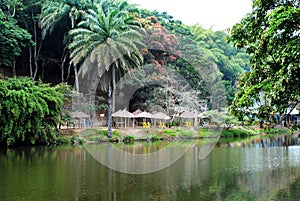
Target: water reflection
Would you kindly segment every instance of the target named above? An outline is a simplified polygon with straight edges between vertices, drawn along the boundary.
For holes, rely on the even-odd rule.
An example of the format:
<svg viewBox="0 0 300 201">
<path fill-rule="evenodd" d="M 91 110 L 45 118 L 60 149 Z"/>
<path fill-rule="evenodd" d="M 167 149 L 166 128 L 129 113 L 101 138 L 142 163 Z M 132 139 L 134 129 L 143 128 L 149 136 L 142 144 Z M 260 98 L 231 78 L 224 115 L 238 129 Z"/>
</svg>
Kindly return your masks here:
<svg viewBox="0 0 300 201">
<path fill-rule="evenodd" d="M 213 149 L 214 141 L 194 141 L 193 145 L 182 158 L 171 166 L 158 172 L 138 175 L 120 173 L 107 168 L 99 163 L 82 147 L 29 147 L 4 150 L 0 150 L 0 200 L 6 201 L 15 200 L 100 200 L 108 201 L 119 200 L 140 200 L 299 200 L 300 174 L 300 148 L 296 146 L 287 146 L 283 143 L 291 141 L 280 137 L 272 139 L 263 139 L 265 144 L 272 145 L 268 147 L 256 146 L 260 141 L 256 139 L 239 143 L 244 145 L 219 144 Z M 141 153 L 163 149 L 164 144 L 149 144 L 143 143 L 131 145 L 116 145 L 132 153 Z M 107 154 L 108 145 L 101 144 L 94 148 Z M 209 149 L 213 151 L 206 157 L 200 156 Z M 283 144 L 283 146 L 274 146 L 272 144 Z M 165 157 L 172 157 L 169 152 Z"/>
<path fill-rule="evenodd" d="M 254 137 L 246 139 L 233 142 L 228 142 L 224 143 L 220 142 L 217 144 L 217 146 L 222 147 L 274 147 L 293 146 L 300 145 L 300 141 L 299 134 L 294 134 L 292 135 L 284 135 L 268 137 Z"/>
</svg>

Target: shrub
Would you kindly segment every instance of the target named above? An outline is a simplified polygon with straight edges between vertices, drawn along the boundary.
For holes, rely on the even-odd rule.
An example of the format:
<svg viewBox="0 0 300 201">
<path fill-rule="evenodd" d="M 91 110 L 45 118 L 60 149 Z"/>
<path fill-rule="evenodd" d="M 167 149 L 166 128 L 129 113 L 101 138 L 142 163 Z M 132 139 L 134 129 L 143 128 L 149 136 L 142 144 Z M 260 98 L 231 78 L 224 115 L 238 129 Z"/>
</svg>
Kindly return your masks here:
<svg viewBox="0 0 300 201">
<path fill-rule="evenodd" d="M 41 82 L 35 82 L 30 79 L 32 78 L 22 77 L 20 78 L 10 78 L 6 80 L 0 80 L 0 142 L 7 145 L 20 144 L 51 143 L 54 143 L 56 139 L 56 129 L 57 125 L 60 120 L 60 113 L 61 115 L 60 107 L 62 103 L 62 96 L 55 88 Z"/>
<path fill-rule="evenodd" d="M 239 129 L 234 129 L 230 130 L 223 130 L 221 136 L 224 137 L 245 137 L 250 136 L 250 132 L 249 134 L 247 131 Z"/>
<path fill-rule="evenodd" d="M 71 140 L 69 138 L 65 137 L 58 137 L 56 141 L 57 144 L 67 144 L 71 143 Z"/>
<path fill-rule="evenodd" d="M 164 130 L 164 133 L 171 137 L 175 137 L 176 135 L 176 131 L 172 130 Z"/>
<path fill-rule="evenodd" d="M 132 142 L 136 139 L 132 136 L 129 135 L 125 136 L 123 140 L 125 141 L 123 142 Z"/>
</svg>

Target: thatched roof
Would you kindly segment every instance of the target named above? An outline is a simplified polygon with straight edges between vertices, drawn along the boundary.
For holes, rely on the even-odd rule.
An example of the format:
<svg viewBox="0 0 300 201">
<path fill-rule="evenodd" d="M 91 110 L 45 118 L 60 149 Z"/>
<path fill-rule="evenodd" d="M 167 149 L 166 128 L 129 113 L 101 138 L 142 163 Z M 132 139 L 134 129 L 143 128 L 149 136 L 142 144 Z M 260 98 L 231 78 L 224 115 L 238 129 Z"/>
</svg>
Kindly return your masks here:
<svg viewBox="0 0 300 201">
<path fill-rule="evenodd" d="M 121 110 L 119 110 L 115 112 L 111 115 L 114 117 L 121 117 L 119 115 L 121 114 Z"/>
<path fill-rule="evenodd" d="M 149 113 L 144 111 L 145 112 L 142 112 L 135 116 L 137 118 L 153 118 L 153 115 Z"/>
<path fill-rule="evenodd" d="M 137 109 L 137 110 L 132 113 L 132 114 L 137 115 L 143 112 L 139 109 Z"/>
<path fill-rule="evenodd" d="M 121 117 L 129 118 L 133 118 L 136 116 L 125 109 L 123 111 L 122 109 L 120 116 L 121 114 Z"/>
<path fill-rule="evenodd" d="M 164 113 L 160 112 L 156 113 L 152 116 L 156 119 L 168 120 L 171 118 L 169 116 Z"/>
<path fill-rule="evenodd" d="M 135 116 L 135 115 L 131 113 L 125 109 L 123 110 L 119 110 L 111 115 L 114 117 L 118 117 L 129 118 L 134 118 Z"/>
</svg>

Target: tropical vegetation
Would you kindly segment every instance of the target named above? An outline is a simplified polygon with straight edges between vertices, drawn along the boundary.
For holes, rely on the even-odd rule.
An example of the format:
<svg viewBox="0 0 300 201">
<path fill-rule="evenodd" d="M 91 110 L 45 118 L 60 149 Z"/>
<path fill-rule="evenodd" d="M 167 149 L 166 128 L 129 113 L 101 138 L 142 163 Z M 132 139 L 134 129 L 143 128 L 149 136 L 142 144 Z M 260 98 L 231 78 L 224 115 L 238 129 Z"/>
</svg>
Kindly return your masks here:
<svg viewBox="0 0 300 201">
<path fill-rule="evenodd" d="M 48 0 L 44 1 L 34 0 L 15 1 L 8 0 L 0 3 L 0 47 L 1 51 L 0 64 L 0 71 L 5 77 L 28 76 L 32 81 L 27 78 L 13 78 L 9 81 L 2 79 L 4 91 L 6 83 L 15 83 L 18 90 L 23 90 L 21 86 L 27 82 L 33 88 L 45 87 L 52 93 L 58 89 L 52 86 L 62 83 L 68 83 L 79 94 L 83 92 L 79 83 L 80 76 L 89 75 L 89 79 L 95 79 L 91 75 L 99 77 L 99 82 L 89 86 L 88 91 L 92 93 L 88 98 L 94 105 L 98 96 L 104 97 L 99 104 L 106 104 L 106 107 L 93 107 L 99 113 L 106 113 L 108 118 L 108 137 L 112 137 L 112 113 L 115 103 L 112 96 L 117 82 L 123 79 L 122 86 L 129 87 L 141 86 L 131 97 L 129 110 L 141 109 L 148 110 L 154 105 L 159 105 L 168 112 L 170 108 L 178 106 L 192 107 L 197 110 L 213 109 L 217 111 L 231 104 L 230 111 L 241 120 L 252 119 L 259 120 L 261 124 L 272 123 L 276 114 L 285 114 L 287 108 L 295 108 L 299 101 L 300 90 L 299 83 L 299 1 L 287 1 L 279 0 L 269 1 L 253 0 L 253 10 L 230 30 L 215 31 L 201 27 L 200 25 L 188 26 L 165 12 L 161 13 L 137 8 L 126 1 L 114 0 Z M 40 123 L 35 124 L 47 129 L 42 131 L 52 133 L 49 137 L 40 130 L 25 127 L 16 133 L 12 133 L 15 126 L 10 123 L 1 128 L 1 140 L 7 144 L 22 142 L 35 142 L 31 134 L 35 130 L 43 142 L 56 140 L 53 131 L 59 109 L 61 92 L 58 92 L 56 101 L 47 104 L 54 104 L 56 109 L 52 114 L 51 126 L 42 119 L 49 113 L 40 112 Z M 228 130 L 238 120 L 228 114 L 226 118 Z M 262 92 L 264 93 L 264 103 L 253 111 L 253 104 L 258 101 Z M 181 77 L 168 77 L 171 71 L 176 73 Z M 3 111 L 1 118 L 7 118 L 8 112 Z M 14 101 L 13 96 L 4 96 L 9 101 Z M 28 120 L 38 120 L 29 113 Z M 178 86 L 189 85 L 188 91 L 183 87 Z M 20 105 L 27 105 L 26 98 Z M 166 83 L 159 82 L 167 77 Z M 146 84 L 154 81 L 160 84 Z M 64 118 L 64 113 L 58 118 Z M 14 89 L 13 93 L 20 94 Z M 149 69 L 156 69 L 151 73 Z M 189 103 L 185 100 L 189 96 Z M 17 112 L 19 116 L 24 114 Z M 239 79 L 237 90 L 236 85 Z"/>
<path fill-rule="evenodd" d="M 265 126 L 270 127 L 282 122 L 299 103 L 300 91 L 300 68 L 299 64 L 300 58 L 300 12 L 299 1 L 293 1 L 275 0 L 271 1 L 255 0 L 253 3 L 253 9 L 249 14 L 233 27 L 228 38 L 237 48 L 244 48 L 250 56 L 251 71 L 244 73 L 242 78 L 239 81 L 239 90 L 236 94 L 231 109 L 232 113 L 242 120 L 246 117 L 253 121 L 258 120 L 261 126 Z M 281 115 L 280 121 L 275 119 L 275 115 Z M 258 103 L 258 107 L 253 107 L 256 103 Z"/>
<path fill-rule="evenodd" d="M 57 89 L 41 82 L 35 82 L 27 77 L 23 77 L 19 78 L 10 78 L 6 80 L 0 80 L 0 143 L 7 145 L 23 144 L 48 143 L 54 143 L 56 139 L 56 129 L 60 119 L 61 112 L 60 107 L 62 103 L 62 97 Z"/>
</svg>

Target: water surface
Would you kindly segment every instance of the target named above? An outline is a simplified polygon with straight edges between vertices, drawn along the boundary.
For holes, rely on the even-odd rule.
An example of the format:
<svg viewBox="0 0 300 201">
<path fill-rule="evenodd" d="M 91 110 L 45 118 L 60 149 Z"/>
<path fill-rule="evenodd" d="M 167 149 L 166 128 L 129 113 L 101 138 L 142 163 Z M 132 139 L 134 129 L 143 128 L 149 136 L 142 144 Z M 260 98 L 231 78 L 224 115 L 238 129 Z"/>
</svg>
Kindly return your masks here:
<svg viewBox="0 0 300 201">
<path fill-rule="evenodd" d="M 253 200 L 300 200 L 300 154 L 299 139 L 297 135 L 287 137 L 257 138 L 234 142 L 218 143 L 211 149 L 211 146 L 215 145 L 214 141 L 210 142 L 206 140 L 193 141 L 193 146 L 177 161 L 169 167 L 157 172 L 146 174 L 126 174 L 112 170 L 101 164 L 82 146 L 65 146 L 49 147 L 45 146 L 35 147 L 22 147 L 11 149 L 0 149 L 0 201 L 32 200 L 36 201 L 53 200 L 102 200 L 106 201 L 121 200 L 127 201 L 156 200 Z M 154 143 L 135 143 L 131 145 L 118 144 L 112 145 L 127 152 L 139 154 L 163 151 L 165 146 L 168 146 L 166 142 L 156 142 Z M 105 153 L 110 145 L 100 144 L 95 147 Z M 211 150 L 209 155 L 203 159 L 201 155 L 201 150 Z M 181 149 L 185 144 L 180 142 L 177 149 Z M 169 152 L 165 157 L 172 157 Z M 175 142 L 172 147 L 177 147 Z"/>
</svg>

